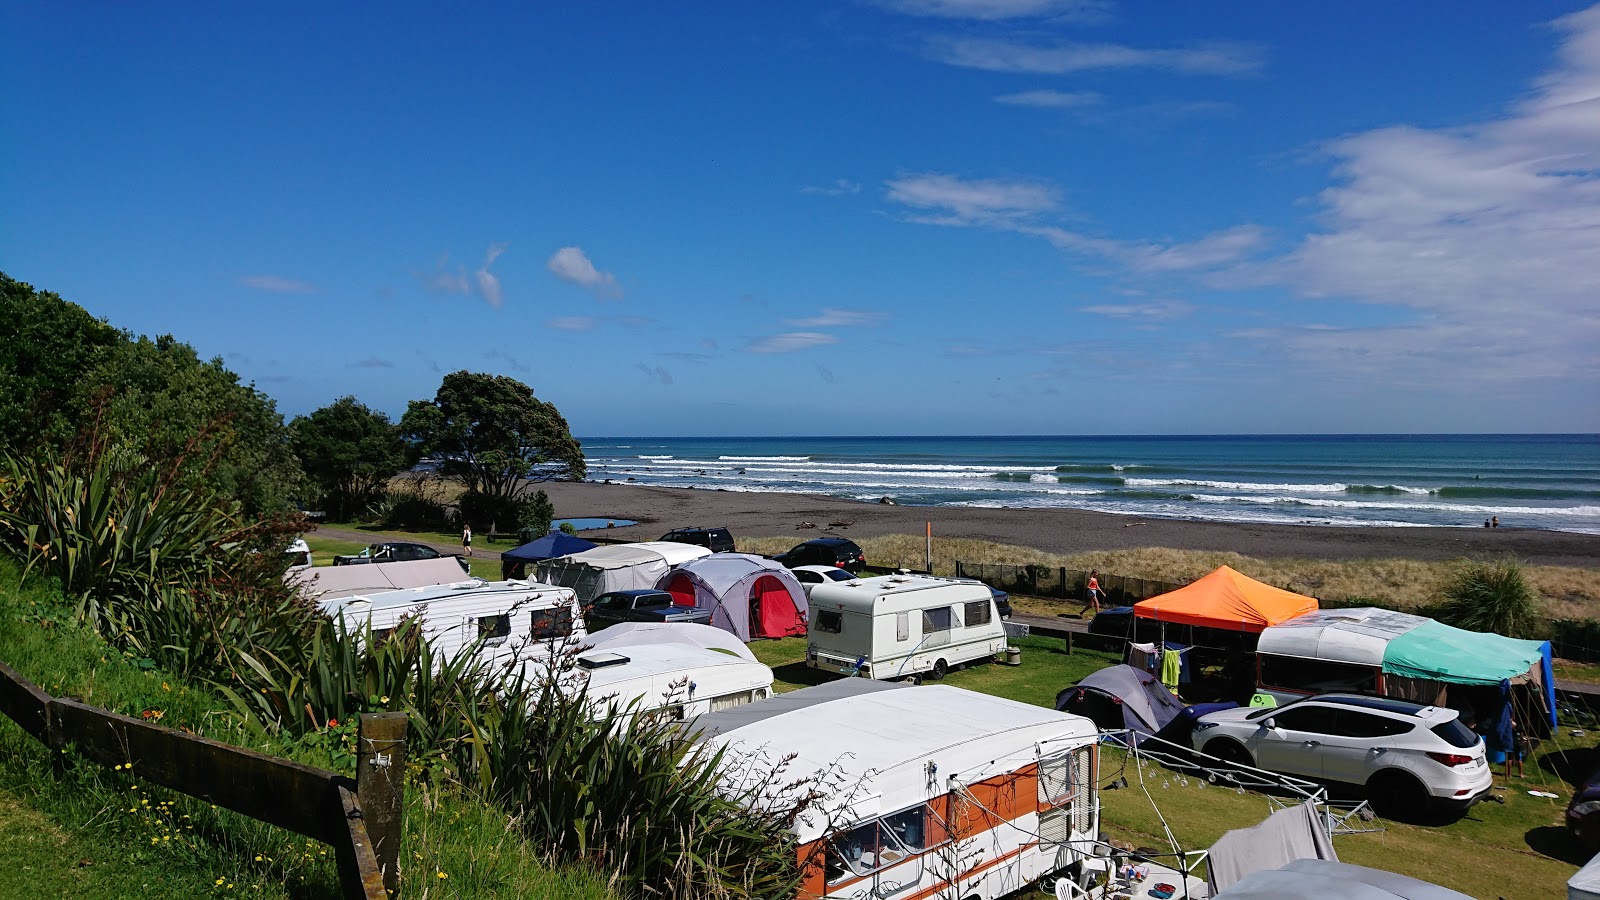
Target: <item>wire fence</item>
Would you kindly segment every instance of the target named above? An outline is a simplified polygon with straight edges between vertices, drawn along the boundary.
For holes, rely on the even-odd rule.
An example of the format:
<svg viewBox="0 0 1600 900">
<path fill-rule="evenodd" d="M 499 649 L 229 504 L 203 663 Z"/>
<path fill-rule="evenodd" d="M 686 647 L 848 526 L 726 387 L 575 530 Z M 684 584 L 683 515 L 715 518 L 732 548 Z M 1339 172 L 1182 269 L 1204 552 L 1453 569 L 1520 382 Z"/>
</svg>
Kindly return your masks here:
<svg viewBox="0 0 1600 900">
<path fill-rule="evenodd" d="M 975 578 L 1003 591 L 1024 596 L 1087 602 L 1087 583 L 1091 571 L 1039 565 L 1015 565 L 956 561 L 956 577 Z M 1103 594 L 1102 605 L 1125 606 L 1178 589 L 1186 584 L 1114 574 L 1098 574 L 1098 583 Z"/>
</svg>

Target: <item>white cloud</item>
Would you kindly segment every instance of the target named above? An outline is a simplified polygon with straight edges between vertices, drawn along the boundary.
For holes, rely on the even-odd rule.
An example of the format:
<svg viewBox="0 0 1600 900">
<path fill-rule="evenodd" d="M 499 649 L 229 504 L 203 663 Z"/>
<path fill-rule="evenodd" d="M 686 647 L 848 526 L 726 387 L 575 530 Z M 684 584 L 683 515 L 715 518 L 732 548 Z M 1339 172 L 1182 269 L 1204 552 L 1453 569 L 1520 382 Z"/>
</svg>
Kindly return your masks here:
<svg viewBox="0 0 1600 900">
<path fill-rule="evenodd" d="M 1263 248 L 1268 238 L 1267 230 L 1255 225 L 1241 225 L 1217 231 L 1190 242 L 1159 243 L 1146 241 L 1128 241 L 1098 238 L 1052 226 L 1022 226 L 1015 230 L 1044 238 L 1064 250 L 1103 257 L 1119 263 L 1131 270 L 1146 273 L 1189 271 L 1220 268 L 1239 262 Z"/>
<path fill-rule="evenodd" d="M 240 282 L 246 286 L 258 290 L 275 293 L 298 294 L 307 294 L 319 292 L 319 288 L 315 285 L 307 282 L 270 275 L 253 275 L 241 277 Z"/>
<path fill-rule="evenodd" d="M 1119 44 L 1059 42 L 1038 44 L 1003 38 L 938 35 L 924 39 L 923 53 L 933 60 L 955 66 L 998 72 L 1059 75 L 1092 70 L 1151 69 L 1185 74 L 1238 76 L 1253 73 L 1262 67 L 1261 52 L 1253 46 L 1240 44 L 1209 44 L 1176 48 L 1142 48 Z"/>
<path fill-rule="evenodd" d="M 620 284 L 612 274 L 598 270 L 582 249 L 576 246 L 569 246 L 558 249 L 547 262 L 547 269 L 559 278 L 582 287 L 600 299 L 620 299 L 623 293 Z"/>
<path fill-rule="evenodd" d="M 1174 301 L 1163 302 L 1126 304 L 1102 304 L 1080 307 L 1080 312 L 1116 319 L 1152 321 L 1164 321 L 1187 315 L 1195 308 L 1190 304 Z"/>
<path fill-rule="evenodd" d="M 1600 293 L 1600 5 L 1555 21 L 1562 38 L 1554 67 L 1536 82 L 1536 89 L 1498 118 L 1464 127 L 1437 129 L 1397 126 L 1351 135 L 1328 145 L 1337 182 L 1320 194 L 1320 228 L 1285 257 L 1262 267 L 1253 274 L 1313 297 L 1343 298 L 1409 308 L 1433 322 L 1430 339 L 1445 359 L 1459 353 L 1458 365 L 1481 371 L 1485 359 L 1530 375 L 1551 374 L 1552 365 L 1593 377 L 1600 337 L 1596 300 Z M 1415 346 L 1418 331 L 1408 327 L 1395 330 L 1397 346 Z M 1380 338 L 1368 331 L 1359 339 L 1376 343 Z M 1326 336 L 1315 346 L 1332 353 Z"/>
<path fill-rule="evenodd" d="M 545 327 L 552 329 L 573 332 L 585 332 L 594 330 L 599 324 L 598 320 L 592 317 L 570 316 L 551 319 L 545 322 Z"/>
<path fill-rule="evenodd" d="M 829 196 L 842 196 L 859 194 L 862 186 L 858 183 L 843 179 L 837 179 L 828 186 L 806 186 L 801 188 L 801 193 L 806 194 Z"/>
<path fill-rule="evenodd" d="M 434 273 L 418 273 L 417 277 L 428 290 L 438 293 L 461 295 L 476 294 L 498 310 L 503 304 L 502 287 L 498 277 L 488 270 L 508 246 L 503 242 L 489 245 L 483 264 L 474 270 L 470 278 L 463 267 L 457 265 L 452 272 L 448 264 L 448 253 L 442 254 Z"/>
<path fill-rule="evenodd" d="M 807 328 L 874 325 L 880 323 L 888 317 L 886 313 L 825 307 L 819 315 L 811 318 L 785 320 L 786 324 Z"/>
<path fill-rule="evenodd" d="M 1094 0 L 879 0 L 878 5 L 907 15 L 954 19 L 997 20 L 1020 18 L 1065 18 L 1080 21 L 1098 21 L 1105 17 L 1108 4 Z"/>
<path fill-rule="evenodd" d="M 813 332 L 792 332 L 763 337 L 751 341 L 746 347 L 746 351 L 758 353 L 782 353 L 793 352 L 837 343 L 839 339 L 832 334 Z"/>
<path fill-rule="evenodd" d="M 494 262 L 505 250 L 506 244 L 498 243 L 490 246 L 486 254 L 484 263 L 475 271 L 474 276 L 479 295 L 485 299 L 492 307 L 497 309 L 502 306 L 502 293 L 499 279 L 488 270 Z"/>
<path fill-rule="evenodd" d="M 1039 89 L 997 96 L 995 102 L 1005 105 L 1039 108 L 1062 109 L 1080 108 L 1099 104 L 1103 99 L 1101 94 L 1091 91 L 1070 92 L 1047 89 Z"/>
<path fill-rule="evenodd" d="M 913 220 L 929 224 L 960 225 L 987 224 L 994 225 L 1017 221 L 1057 207 L 1057 190 L 1040 182 L 997 179 L 968 180 L 942 173 L 923 173 L 904 176 L 886 184 L 889 199 L 933 214 L 912 216 Z"/>
</svg>

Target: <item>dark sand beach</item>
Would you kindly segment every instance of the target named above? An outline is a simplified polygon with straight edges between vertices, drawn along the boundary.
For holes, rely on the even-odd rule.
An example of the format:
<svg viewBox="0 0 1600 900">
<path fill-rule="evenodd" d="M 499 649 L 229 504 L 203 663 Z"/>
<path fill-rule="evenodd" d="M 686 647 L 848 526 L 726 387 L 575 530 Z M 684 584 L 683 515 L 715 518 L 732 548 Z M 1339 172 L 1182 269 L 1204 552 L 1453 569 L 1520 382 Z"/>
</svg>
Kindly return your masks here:
<svg viewBox="0 0 1600 900">
<path fill-rule="evenodd" d="M 789 493 L 728 492 L 614 484 L 544 483 L 560 517 L 634 518 L 639 525 L 608 530 L 606 535 L 635 540 L 652 540 L 674 526 L 726 526 L 737 536 L 794 535 L 796 542 L 830 532 L 849 537 L 923 533 L 925 522 L 932 522 L 935 537 L 970 538 L 1064 553 L 1149 547 L 1236 552 L 1256 558 L 1316 558 L 1325 559 L 1400 558 L 1432 560 L 1512 554 L 1531 564 L 1600 568 L 1600 536 L 1519 528 L 1343 527 L 1223 523 L 1159 518 L 1140 518 L 1071 509 L 1005 509 L 895 506 Z M 850 522 L 848 527 L 828 529 L 833 522 Z M 816 529 L 797 528 L 803 522 L 815 523 Z"/>
</svg>

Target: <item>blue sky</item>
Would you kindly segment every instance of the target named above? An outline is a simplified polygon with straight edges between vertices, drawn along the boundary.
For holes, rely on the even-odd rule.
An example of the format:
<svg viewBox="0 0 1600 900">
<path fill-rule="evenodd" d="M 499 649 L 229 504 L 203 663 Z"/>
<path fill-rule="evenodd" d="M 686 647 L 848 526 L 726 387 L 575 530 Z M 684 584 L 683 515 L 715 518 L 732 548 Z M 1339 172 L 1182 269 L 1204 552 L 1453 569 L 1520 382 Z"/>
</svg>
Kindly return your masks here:
<svg viewBox="0 0 1600 900">
<path fill-rule="evenodd" d="M 0 268 L 139 333 L 174 333 L 256 383 L 293 416 L 349 393 L 396 415 L 457 368 L 511 374 L 560 406 L 579 435 L 1600 431 L 1600 9 L 1572 3 L 1104 3 L 1069 0 L 881 0 L 877 2 L 521 5 L 448 12 L 426 4 L 377 7 L 58 4 L 0 5 L 9 50 L 0 60 Z"/>
</svg>

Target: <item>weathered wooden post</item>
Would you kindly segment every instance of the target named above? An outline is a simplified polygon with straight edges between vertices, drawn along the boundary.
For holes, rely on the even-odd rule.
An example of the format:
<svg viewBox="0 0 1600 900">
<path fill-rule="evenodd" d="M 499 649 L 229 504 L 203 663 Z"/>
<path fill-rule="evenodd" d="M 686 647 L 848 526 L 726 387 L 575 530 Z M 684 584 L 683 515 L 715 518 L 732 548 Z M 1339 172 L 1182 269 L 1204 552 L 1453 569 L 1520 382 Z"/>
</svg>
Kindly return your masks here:
<svg viewBox="0 0 1600 900">
<path fill-rule="evenodd" d="M 357 791 L 363 818 L 382 877 L 384 887 L 390 896 L 396 896 L 399 888 L 398 864 L 403 827 L 404 791 L 408 718 L 404 712 L 361 714 L 359 722 L 357 756 Z"/>
</svg>

